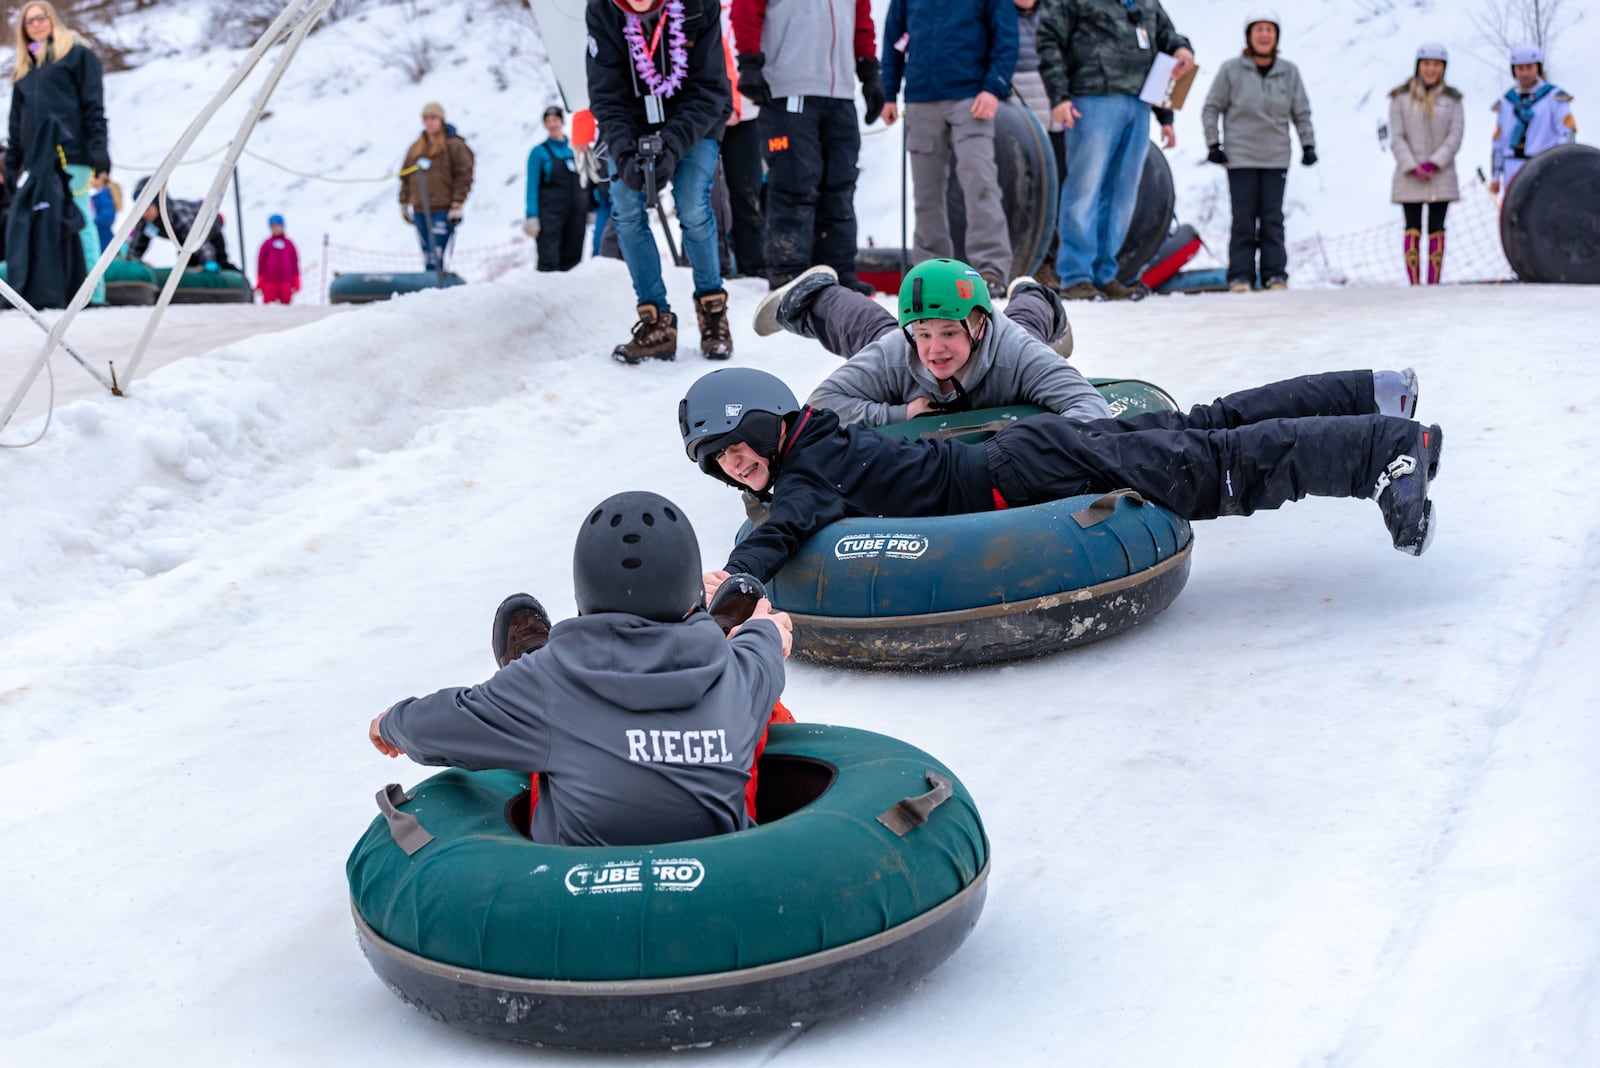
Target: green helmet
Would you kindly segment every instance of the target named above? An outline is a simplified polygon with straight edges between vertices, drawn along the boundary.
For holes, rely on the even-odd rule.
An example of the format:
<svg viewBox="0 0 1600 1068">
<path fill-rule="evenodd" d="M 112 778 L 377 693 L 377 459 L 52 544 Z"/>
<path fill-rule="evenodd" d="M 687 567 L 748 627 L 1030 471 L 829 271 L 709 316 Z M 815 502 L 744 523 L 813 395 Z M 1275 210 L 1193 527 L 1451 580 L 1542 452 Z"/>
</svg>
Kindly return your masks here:
<svg viewBox="0 0 1600 1068">
<path fill-rule="evenodd" d="M 899 324 L 904 329 L 916 321 L 929 319 L 964 320 L 975 307 L 992 316 L 993 310 L 986 283 L 977 270 L 967 264 L 953 259 L 940 258 L 924 261 L 905 274 L 899 293 Z"/>
</svg>

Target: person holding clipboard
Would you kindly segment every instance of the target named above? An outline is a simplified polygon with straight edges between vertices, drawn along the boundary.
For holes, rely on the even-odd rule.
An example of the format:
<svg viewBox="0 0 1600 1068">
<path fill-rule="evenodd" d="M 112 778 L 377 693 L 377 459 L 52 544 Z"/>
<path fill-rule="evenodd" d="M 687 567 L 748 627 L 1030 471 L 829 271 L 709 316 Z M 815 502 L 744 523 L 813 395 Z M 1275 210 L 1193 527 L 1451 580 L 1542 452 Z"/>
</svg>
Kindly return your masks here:
<svg viewBox="0 0 1600 1068">
<path fill-rule="evenodd" d="M 1056 264 L 1063 297 L 1080 300 L 1133 299 L 1143 295 L 1142 287 L 1125 285 L 1117 279 L 1117 255 L 1132 219 L 1149 138 L 1150 104 L 1139 97 L 1156 54 L 1169 54 L 1176 60 L 1171 77 L 1180 79 L 1196 65 L 1189 41 L 1178 33 L 1159 0 L 1058 0 L 1046 6 L 1037 33 L 1040 69 L 1050 100 L 1052 117 L 1066 129 L 1068 170 L 1061 194 L 1059 218 L 1060 248 Z"/>
</svg>

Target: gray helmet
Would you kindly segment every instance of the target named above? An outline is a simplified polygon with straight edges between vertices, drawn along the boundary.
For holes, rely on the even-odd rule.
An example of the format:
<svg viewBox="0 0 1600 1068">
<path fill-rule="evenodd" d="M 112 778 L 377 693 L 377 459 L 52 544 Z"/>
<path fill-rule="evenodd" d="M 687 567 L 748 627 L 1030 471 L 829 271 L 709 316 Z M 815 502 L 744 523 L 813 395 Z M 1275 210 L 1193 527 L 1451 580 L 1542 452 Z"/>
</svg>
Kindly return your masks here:
<svg viewBox="0 0 1600 1068">
<path fill-rule="evenodd" d="M 1247 13 L 1244 24 L 1244 29 L 1247 39 L 1252 26 L 1259 22 L 1266 22 L 1272 24 L 1281 37 L 1282 28 L 1280 19 L 1277 12 L 1273 9 L 1267 8 L 1256 8 Z"/>
<path fill-rule="evenodd" d="M 607 498 L 586 517 L 575 541 L 573 564 L 575 601 L 580 615 L 620 611 L 660 622 L 679 622 L 704 601 L 699 542 L 686 515 L 667 499 L 651 492 L 629 491 Z"/>
<path fill-rule="evenodd" d="M 1449 57 L 1448 50 L 1444 44 L 1436 42 L 1426 42 L 1419 46 L 1415 58 L 1419 61 L 1426 59 L 1448 63 Z"/>
<path fill-rule="evenodd" d="M 778 429 L 784 417 L 802 408 L 790 388 L 774 375 L 751 368 L 722 368 L 704 375 L 692 385 L 679 406 L 679 424 L 687 455 L 708 474 L 728 481 L 715 462 L 718 452 L 742 440 L 775 466 L 776 460 Z"/>
<path fill-rule="evenodd" d="M 1512 47 L 1510 54 L 1510 64 L 1513 66 L 1530 63 L 1543 64 L 1544 58 L 1541 47 L 1534 43 L 1524 43 Z"/>
</svg>

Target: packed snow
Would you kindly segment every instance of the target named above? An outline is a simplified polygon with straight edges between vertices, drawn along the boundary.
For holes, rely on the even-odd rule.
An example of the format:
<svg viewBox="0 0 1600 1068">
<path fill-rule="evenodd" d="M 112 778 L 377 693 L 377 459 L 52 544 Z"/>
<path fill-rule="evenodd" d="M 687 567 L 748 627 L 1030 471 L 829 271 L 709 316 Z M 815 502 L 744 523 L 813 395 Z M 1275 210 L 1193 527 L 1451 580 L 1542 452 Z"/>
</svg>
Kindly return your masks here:
<svg viewBox="0 0 1600 1068">
<path fill-rule="evenodd" d="M 1600 860 L 1592 819 L 1600 804 L 1600 724 L 1586 665 L 1600 643 L 1600 359 L 1590 290 L 1531 286 L 1451 286 L 1176 298 L 1070 308 L 1081 371 L 1157 381 L 1186 404 L 1302 371 L 1416 365 L 1423 418 L 1445 427 L 1437 543 L 1419 560 L 1395 553 L 1372 502 L 1316 499 L 1258 516 L 1197 524 L 1192 576 L 1173 607 L 1121 637 L 1040 659 L 950 673 L 857 674 L 791 661 L 785 701 L 798 717 L 895 734 L 947 762 L 975 796 L 994 847 L 988 906 L 965 945 L 912 992 L 811 1028 L 686 1055 L 707 1064 L 967 1063 L 1564 1066 L 1600 1061 Z M 1 1064 L 596 1063 L 479 1039 L 430 1020 L 388 992 L 356 947 L 342 867 L 385 782 L 417 783 L 432 770 L 379 756 L 365 739 L 368 720 L 396 698 L 488 677 L 490 616 L 504 594 L 525 588 L 559 616 L 572 613 L 570 547 L 582 514 L 610 492 L 647 487 L 675 499 L 695 522 L 707 567 L 721 564 L 742 515 L 736 495 L 685 461 L 674 422 L 677 399 L 708 365 L 685 327 L 679 361 L 626 368 L 607 357 L 634 318 L 625 267 L 601 260 L 564 276 L 526 273 L 325 316 L 225 306 L 172 309 L 128 397 L 105 395 L 63 354 L 52 358 L 59 402 L 38 445 L 0 452 L 0 822 Z M 479 150 L 482 202 L 462 240 L 501 241 L 521 213 L 521 162 L 553 83 L 534 43 L 486 64 L 455 4 L 381 6 L 313 37 L 252 147 L 293 162 L 295 148 L 358 175 L 394 165 L 422 100 L 444 98 Z M 1285 52 L 1308 73 L 1324 164 L 1292 175 L 1290 193 L 1326 188 L 1304 217 L 1342 228 L 1386 218 L 1388 159 L 1366 144 L 1372 174 L 1344 183 L 1381 91 L 1407 71 L 1414 38 L 1439 37 L 1451 5 L 1348 3 L 1286 33 Z M 183 43 L 165 63 L 108 80 L 143 92 L 136 106 L 111 100 L 114 152 L 130 130 L 152 164 L 229 65 L 227 51 L 186 52 L 196 20 L 154 15 Z M 410 249 L 387 187 L 304 186 L 301 230 Z M 731 281 L 736 364 L 773 371 L 803 395 L 838 362 L 811 341 L 755 337 L 748 319 L 765 286 Z M 356 46 L 417 25 L 455 43 L 435 76 L 415 87 Z M 100 363 L 124 358 L 142 312 L 88 311 L 67 337 Z M 1233 5 L 1172 3 L 1202 62 L 1233 50 Z M 898 134 L 870 139 L 861 203 L 898 210 Z M 0 315 L 0 400 L 44 335 L 18 314 Z M 1175 172 L 1206 182 L 1197 105 L 1181 117 Z M 286 207 L 286 181 L 258 169 L 245 180 L 248 220 Z M 31 439 L 46 417 L 40 381 L 0 443 Z M 500 95 L 487 69 L 515 60 L 526 79 Z M 374 100 L 404 105 L 390 133 L 376 128 Z M 689 308 L 688 272 L 667 271 L 672 303 Z M 1462 88 L 1487 111 L 1497 73 Z M 1558 79 L 1596 77 L 1578 68 L 1575 48 Z"/>
</svg>

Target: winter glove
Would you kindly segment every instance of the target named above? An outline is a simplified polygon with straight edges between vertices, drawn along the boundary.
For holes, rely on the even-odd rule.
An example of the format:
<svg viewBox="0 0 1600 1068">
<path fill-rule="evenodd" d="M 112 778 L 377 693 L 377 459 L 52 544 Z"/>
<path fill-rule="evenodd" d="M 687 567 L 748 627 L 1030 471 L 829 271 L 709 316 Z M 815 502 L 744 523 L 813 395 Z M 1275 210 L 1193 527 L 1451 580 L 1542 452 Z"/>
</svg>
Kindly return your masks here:
<svg viewBox="0 0 1600 1068">
<path fill-rule="evenodd" d="M 111 163 L 108 152 L 103 149 L 89 152 L 89 163 L 93 174 L 108 174 L 111 169 Z"/>
<path fill-rule="evenodd" d="M 885 91 L 881 79 L 880 62 L 876 57 L 866 56 L 857 60 L 856 70 L 861 86 L 865 109 L 866 124 L 871 125 L 879 118 L 887 101 Z"/>
<path fill-rule="evenodd" d="M 522 225 L 523 232 L 530 238 L 537 239 L 540 233 L 541 222 L 539 217 L 527 217 Z"/>
<path fill-rule="evenodd" d="M 1315 150 L 1313 146 L 1306 146 L 1303 150 L 1301 165 L 1309 167 L 1317 163 L 1318 158 Z"/>
<path fill-rule="evenodd" d="M 1429 160 L 1418 165 L 1415 171 L 1417 175 L 1425 180 L 1429 180 L 1438 169 L 1436 165 Z"/>
<path fill-rule="evenodd" d="M 671 178 L 675 172 L 679 156 L 668 146 L 657 159 L 655 168 L 657 187 L 662 188 Z"/>
<path fill-rule="evenodd" d="M 764 53 L 747 53 L 738 55 L 738 91 L 759 106 L 769 106 L 772 101 L 771 90 L 764 76 Z"/>
<path fill-rule="evenodd" d="M 402 202 L 400 205 L 401 214 L 405 222 L 409 224 L 413 222 L 414 218 L 414 214 L 413 207 L 408 203 Z"/>
<path fill-rule="evenodd" d="M 628 188 L 641 194 L 644 190 L 644 181 L 642 165 L 636 153 L 627 153 L 620 156 L 614 161 L 617 169 L 617 178 Z"/>
<path fill-rule="evenodd" d="M 1226 166 L 1228 162 L 1227 156 L 1220 145 L 1210 145 L 1207 157 L 1208 161 L 1217 164 Z"/>
<path fill-rule="evenodd" d="M 461 222 L 463 218 L 463 211 L 461 205 L 452 205 L 447 213 L 447 221 L 453 224 L 457 224 Z"/>
</svg>

